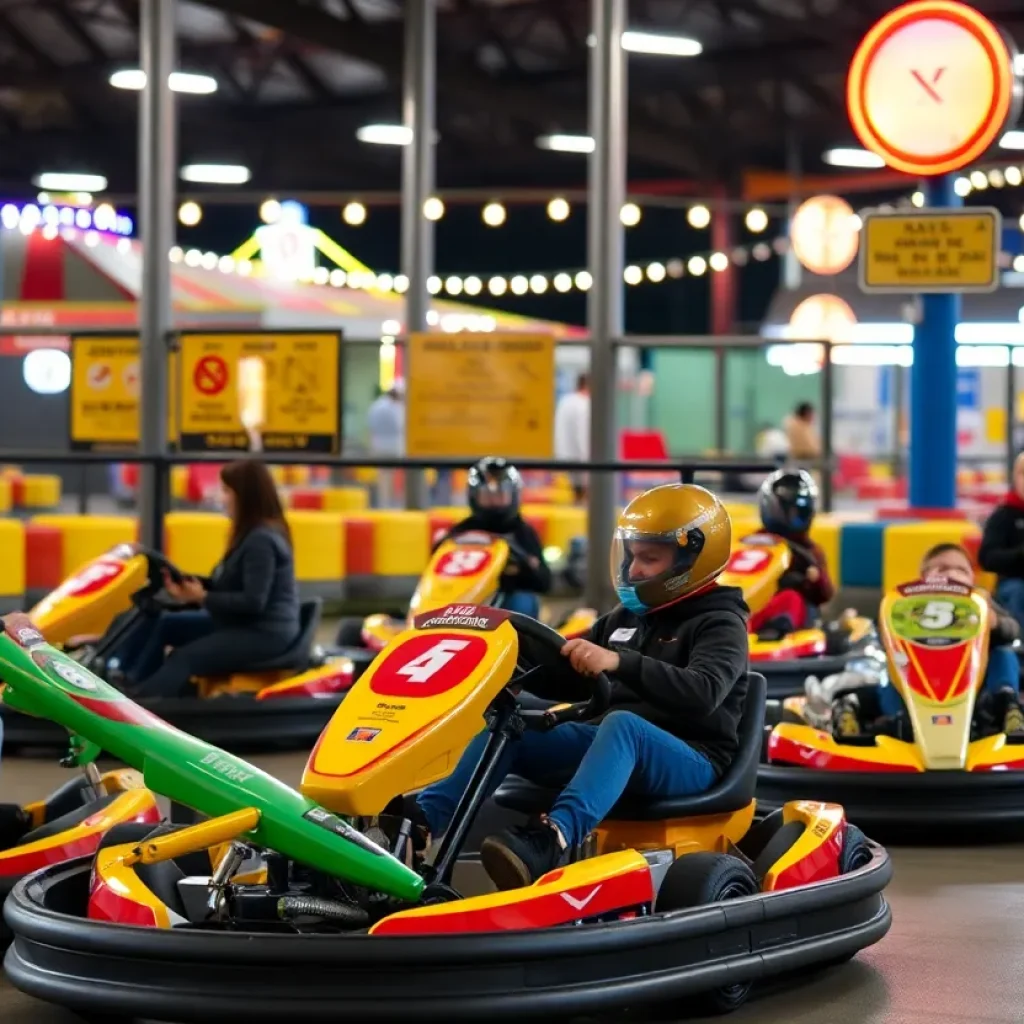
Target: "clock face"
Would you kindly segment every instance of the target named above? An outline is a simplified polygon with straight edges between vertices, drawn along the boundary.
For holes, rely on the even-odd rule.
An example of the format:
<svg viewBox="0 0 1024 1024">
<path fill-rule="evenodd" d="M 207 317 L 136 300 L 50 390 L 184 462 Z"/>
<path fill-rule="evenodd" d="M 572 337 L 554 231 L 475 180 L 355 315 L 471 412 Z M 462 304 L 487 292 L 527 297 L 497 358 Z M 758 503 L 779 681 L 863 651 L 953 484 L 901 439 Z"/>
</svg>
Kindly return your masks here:
<svg viewBox="0 0 1024 1024">
<path fill-rule="evenodd" d="M 976 12 L 945 0 L 924 0 L 895 11 L 876 25 L 862 43 L 852 63 L 848 85 L 848 105 L 852 123 L 863 144 L 884 158 L 889 166 L 907 173 L 937 174 L 959 169 L 982 155 L 999 137 L 1009 116 L 1014 94 L 1012 56 L 996 29 Z"/>
<path fill-rule="evenodd" d="M 790 238 L 794 253 L 805 268 L 815 273 L 825 275 L 838 274 L 852 263 L 857 254 L 859 245 L 859 223 L 853 210 L 845 200 L 835 196 L 822 195 L 806 200 L 795 213 L 790 226 Z"/>
</svg>

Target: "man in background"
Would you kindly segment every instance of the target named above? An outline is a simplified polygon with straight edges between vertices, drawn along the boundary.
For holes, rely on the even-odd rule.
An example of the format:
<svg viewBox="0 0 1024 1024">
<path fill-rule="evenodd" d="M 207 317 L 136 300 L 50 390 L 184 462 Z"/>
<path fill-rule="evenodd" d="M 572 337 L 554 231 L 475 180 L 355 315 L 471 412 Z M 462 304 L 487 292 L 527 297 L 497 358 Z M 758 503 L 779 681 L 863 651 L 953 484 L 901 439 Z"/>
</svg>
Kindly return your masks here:
<svg viewBox="0 0 1024 1024">
<path fill-rule="evenodd" d="M 381 392 L 368 409 L 367 418 L 370 455 L 391 459 L 400 457 L 404 454 L 405 434 L 405 409 L 401 384 L 397 382 L 390 390 Z M 378 469 L 375 502 L 376 507 L 391 508 L 396 506 L 394 469 Z"/>
<path fill-rule="evenodd" d="M 815 409 L 812 403 L 805 401 L 798 404 L 792 413 L 783 420 L 783 427 L 788 443 L 789 457 L 796 462 L 815 460 L 821 458 L 821 442 L 814 424 L 815 418 Z"/>
<path fill-rule="evenodd" d="M 561 461 L 586 462 L 590 460 L 590 423 L 591 401 L 589 389 L 589 375 L 585 373 L 577 378 L 576 389 L 561 398 L 555 411 L 554 438 L 555 457 Z M 573 471 L 570 475 L 576 501 L 585 501 L 587 488 L 587 474 Z"/>
</svg>

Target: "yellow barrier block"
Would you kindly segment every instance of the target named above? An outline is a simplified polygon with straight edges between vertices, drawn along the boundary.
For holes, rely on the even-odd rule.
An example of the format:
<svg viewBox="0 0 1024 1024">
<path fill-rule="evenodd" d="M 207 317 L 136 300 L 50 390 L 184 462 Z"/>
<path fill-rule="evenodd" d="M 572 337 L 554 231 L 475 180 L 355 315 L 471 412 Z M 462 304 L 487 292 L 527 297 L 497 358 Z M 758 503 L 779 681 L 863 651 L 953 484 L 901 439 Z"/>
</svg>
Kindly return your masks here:
<svg viewBox="0 0 1024 1024">
<path fill-rule="evenodd" d="M 732 531 L 732 539 L 734 545 L 743 538 L 749 535 L 758 533 L 763 531 L 762 522 L 757 514 L 748 516 L 739 516 L 731 515 Z"/>
<path fill-rule="evenodd" d="M 750 503 L 741 503 L 727 502 L 723 505 L 733 520 L 759 518 L 759 510 L 757 505 Z"/>
<path fill-rule="evenodd" d="M 358 518 L 371 521 L 374 525 L 373 567 L 376 574 L 387 576 L 420 576 L 427 564 L 429 549 L 429 517 L 427 511 L 411 510 L 369 510 L 358 514 Z"/>
<path fill-rule="evenodd" d="M 310 582 L 329 580 L 341 580 L 345 577 L 346 560 L 344 516 L 340 512 L 301 509 L 287 511 L 286 516 L 292 535 L 297 581 Z"/>
<path fill-rule="evenodd" d="M 587 535 L 587 513 L 585 508 L 555 505 L 524 505 L 523 514 L 524 518 L 533 515 L 546 520 L 547 528 L 543 539 L 545 547 L 558 549 L 563 552 L 568 552 L 570 543 L 574 538 Z"/>
<path fill-rule="evenodd" d="M 293 486 L 305 486 L 310 483 L 311 475 L 310 467 L 298 465 L 284 466 L 285 474 L 285 484 Z"/>
<path fill-rule="evenodd" d="M 0 596 L 7 598 L 16 597 L 20 600 L 25 593 L 26 579 L 26 567 L 24 525 L 19 519 L 0 519 Z"/>
<path fill-rule="evenodd" d="M 62 575 L 67 577 L 89 562 L 119 544 L 135 542 L 137 535 L 136 519 L 128 517 L 63 514 L 36 515 L 29 521 L 36 525 L 56 528 L 62 532 L 63 540 Z"/>
<path fill-rule="evenodd" d="M 369 508 L 369 492 L 363 487 L 326 487 L 323 492 L 323 507 L 325 511 L 359 511 Z"/>
<path fill-rule="evenodd" d="M 869 464 L 869 478 L 873 480 L 887 480 L 892 478 L 892 469 L 890 463 L 882 463 L 874 462 Z"/>
<path fill-rule="evenodd" d="M 188 480 L 189 472 L 187 466 L 181 465 L 173 465 L 171 469 L 170 481 L 171 493 L 173 499 L 179 501 L 183 501 L 187 499 Z"/>
<path fill-rule="evenodd" d="M 371 467 L 356 467 L 353 471 L 353 478 L 357 483 L 371 485 L 377 480 L 377 472 L 375 468 Z"/>
<path fill-rule="evenodd" d="M 281 465 L 272 465 L 268 467 L 271 476 L 277 486 L 282 487 L 288 485 L 288 479 L 285 466 Z"/>
<path fill-rule="evenodd" d="M 828 570 L 834 585 L 838 589 L 841 585 L 840 575 L 841 559 L 841 523 L 833 514 L 823 513 L 816 516 L 810 532 L 811 539 L 822 548 Z"/>
<path fill-rule="evenodd" d="M 13 505 L 13 490 L 11 480 L 0 475 L 0 514 L 5 514 L 11 512 Z"/>
<path fill-rule="evenodd" d="M 936 520 L 923 522 L 895 523 L 886 525 L 883 538 L 883 587 L 886 592 L 903 583 L 916 579 L 919 574 L 920 564 L 926 552 L 935 545 L 942 543 L 962 544 L 965 537 L 981 535 L 980 529 L 976 524 L 961 520 Z"/>
<path fill-rule="evenodd" d="M 62 482 L 60 477 L 55 475 L 39 475 L 31 474 L 23 477 L 23 503 L 25 508 L 56 508 L 60 505 L 62 493 Z"/>
<path fill-rule="evenodd" d="M 184 573 L 205 576 L 209 575 L 223 556 L 227 548 L 230 531 L 230 521 L 226 516 L 213 512 L 191 511 L 177 511 L 166 514 L 164 521 L 164 539 L 167 558 Z"/>
</svg>

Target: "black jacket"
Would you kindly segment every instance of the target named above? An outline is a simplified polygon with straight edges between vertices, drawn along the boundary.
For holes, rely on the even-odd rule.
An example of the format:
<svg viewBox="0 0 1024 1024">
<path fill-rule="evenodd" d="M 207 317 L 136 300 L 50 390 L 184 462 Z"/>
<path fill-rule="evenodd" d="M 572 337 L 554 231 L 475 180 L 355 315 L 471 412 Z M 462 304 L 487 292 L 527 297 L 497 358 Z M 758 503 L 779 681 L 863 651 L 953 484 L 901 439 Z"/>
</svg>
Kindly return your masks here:
<svg viewBox="0 0 1024 1024">
<path fill-rule="evenodd" d="M 749 612 L 738 587 L 715 587 L 707 592 L 640 617 L 619 606 L 596 622 L 586 639 L 620 653 L 620 667 L 613 679 L 612 710 L 629 710 L 683 740 L 706 756 L 720 777 L 738 751 L 738 730 L 748 687 L 749 645 L 747 623 Z M 587 693 L 570 694 L 551 694 L 553 699 L 586 699 Z"/>
<path fill-rule="evenodd" d="M 277 530 L 261 526 L 248 533 L 238 545 L 230 549 L 207 582 L 207 594 L 203 604 L 218 628 L 244 628 L 291 637 L 297 636 L 299 627 L 299 600 L 292 549 Z"/>
<path fill-rule="evenodd" d="M 1002 578 L 1024 578 L 1024 509 L 1011 504 L 1001 504 L 994 509 L 985 525 L 978 557 L 981 568 Z"/>
<path fill-rule="evenodd" d="M 471 515 L 451 528 L 434 546 L 434 550 L 447 540 L 462 533 L 478 531 L 498 535 L 509 541 L 524 554 L 537 558 L 540 565 L 535 569 L 513 553 L 510 562 L 518 567 L 518 572 L 502 574 L 499 588 L 506 593 L 522 591 L 541 594 L 549 593 L 552 585 L 552 576 L 550 568 L 545 562 L 542 544 L 536 530 L 518 515 L 504 524 L 500 530 L 495 529 L 494 524 L 474 515 Z"/>
</svg>

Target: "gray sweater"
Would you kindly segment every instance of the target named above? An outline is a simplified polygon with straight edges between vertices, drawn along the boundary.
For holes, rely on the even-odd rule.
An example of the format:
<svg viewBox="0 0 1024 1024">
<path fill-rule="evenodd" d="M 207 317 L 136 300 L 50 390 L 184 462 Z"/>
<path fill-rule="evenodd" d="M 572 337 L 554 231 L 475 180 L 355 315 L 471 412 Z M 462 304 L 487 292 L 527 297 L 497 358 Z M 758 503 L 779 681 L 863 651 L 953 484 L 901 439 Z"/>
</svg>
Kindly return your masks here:
<svg viewBox="0 0 1024 1024">
<path fill-rule="evenodd" d="M 209 579 L 205 607 L 218 628 L 243 628 L 290 637 L 297 635 L 299 627 L 299 598 L 292 550 L 282 535 L 270 527 L 262 526 L 253 530 L 237 545 L 229 550 Z"/>
</svg>

